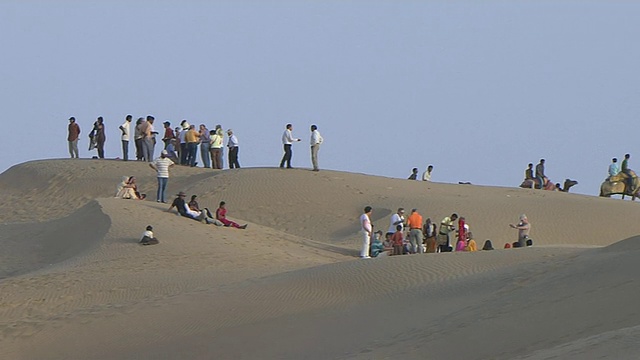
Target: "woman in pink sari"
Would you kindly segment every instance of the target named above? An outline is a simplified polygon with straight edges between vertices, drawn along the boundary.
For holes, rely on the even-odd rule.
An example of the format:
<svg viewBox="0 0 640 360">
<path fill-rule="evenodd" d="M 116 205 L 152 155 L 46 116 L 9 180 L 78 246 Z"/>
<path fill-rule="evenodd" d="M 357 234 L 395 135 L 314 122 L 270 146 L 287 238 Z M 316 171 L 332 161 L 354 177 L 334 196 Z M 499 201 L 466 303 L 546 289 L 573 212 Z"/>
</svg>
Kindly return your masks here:
<svg viewBox="0 0 640 360">
<path fill-rule="evenodd" d="M 223 223 L 224 226 L 228 227 L 232 227 L 240 229 L 245 229 L 247 226 L 247 224 L 243 225 L 240 225 L 226 218 L 227 209 L 225 207 L 226 202 L 222 201 L 221 201 L 219 205 L 219 207 L 216 211 L 216 219 Z"/>
<path fill-rule="evenodd" d="M 465 250 L 467 243 L 467 234 L 465 226 L 465 219 L 464 217 L 460 217 L 458 223 L 458 239 L 456 245 L 456 251 L 465 251 Z"/>
</svg>

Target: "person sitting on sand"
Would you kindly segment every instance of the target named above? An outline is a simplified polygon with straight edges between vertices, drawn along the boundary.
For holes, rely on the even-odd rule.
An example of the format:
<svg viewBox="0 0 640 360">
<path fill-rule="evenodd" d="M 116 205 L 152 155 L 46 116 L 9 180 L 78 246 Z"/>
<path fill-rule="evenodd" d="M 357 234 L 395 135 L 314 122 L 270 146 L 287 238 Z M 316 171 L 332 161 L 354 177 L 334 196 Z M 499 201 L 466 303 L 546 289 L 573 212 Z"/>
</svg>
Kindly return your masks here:
<svg viewBox="0 0 640 360">
<path fill-rule="evenodd" d="M 140 194 L 137 189 L 136 180 L 135 176 L 123 176 L 122 181 L 118 187 L 118 191 L 115 197 L 123 199 L 129 199 L 142 200 L 147 196 L 144 194 Z"/>
<path fill-rule="evenodd" d="M 222 226 L 223 224 L 215 219 L 208 217 L 206 213 L 201 211 L 197 211 L 190 209 L 185 201 L 186 194 L 183 191 L 179 192 L 169 208 L 165 211 L 169 212 L 175 207 L 178 212 L 181 216 L 186 217 L 209 224 L 213 224 L 217 226 Z"/>
<path fill-rule="evenodd" d="M 227 209 L 226 208 L 226 203 L 225 201 L 221 201 L 219 205 L 219 207 L 216 211 L 216 219 L 221 222 L 224 226 L 228 227 L 232 227 L 240 229 L 246 229 L 247 225 L 248 224 L 240 225 L 226 218 Z"/>
<path fill-rule="evenodd" d="M 371 243 L 370 254 L 371 257 L 376 257 L 384 253 L 384 246 L 380 239 L 382 235 L 382 231 L 379 230 L 375 232 Z"/>
<path fill-rule="evenodd" d="M 207 217 L 212 218 L 214 217 L 208 208 L 201 209 L 199 206 L 198 202 L 196 201 L 197 195 L 196 196 L 195 194 L 191 196 L 191 200 L 188 204 L 188 206 L 191 210 L 205 213 Z"/>
<path fill-rule="evenodd" d="M 140 241 L 141 246 L 142 245 L 154 245 L 159 243 L 159 241 L 155 238 L 153 233 L 153 229 L 151 225 L 150 225 L 146 227 L 146 231 L 144 232 Z"/>
<path fill-rule="evenodd" d="M 472 252 L 478 251 L 476 242 L 473 238 L 473 235 L 470 231 L 468 234 L 469 241 L 468 239 L 467 244 L 465 251 Z"/>
<path fill-rule="evenodd" d="M 486 240 L 483 246 L 482 250 L 494 250 L 494 247 L 493 249 L 491 240 Z"/>
<path fill-rule="evenodd" d="M 391 239 L 391 238 L 393 234 L 391 234 L 387 233 L 386 235 L 385 233 L 385 239 L 382 244 L 383 244 L 384 250 L 390 254 L 394 253 L 393 252 L 393 243 Z"/>
<path fill-rule="evenodd" d="M 526 242 L 529 237 L 529 233 L 531 228 L 531 224 L 530 224 L 526 215 L 522 214 L 519 219 L 521 221 L 517 225 L 509 224 L 510 227 L 518 230 L 518 243 L 520 244 L 520 248 L 526 246 Z"/>
<path fill-rule="evenodd" d="M 402 255 L 403 253 L 403 246 L 404 238 L 402 229 L 403 229 L 402 225 L 397 225 L 396 228 L 396 232 L 392 235 L 390 240 L 393 244 L 393 254 L 391 255 Z"/>
<path fill-rule="evenodd" d="M 115 196 L 116 198 L 125 199 L 137 199 L 137 197 L 133 189 L 129 184 L 129 182 L 130 176 L 123 176 L 121 182 L 118 186 L 117 192 Z"/>
</svg>

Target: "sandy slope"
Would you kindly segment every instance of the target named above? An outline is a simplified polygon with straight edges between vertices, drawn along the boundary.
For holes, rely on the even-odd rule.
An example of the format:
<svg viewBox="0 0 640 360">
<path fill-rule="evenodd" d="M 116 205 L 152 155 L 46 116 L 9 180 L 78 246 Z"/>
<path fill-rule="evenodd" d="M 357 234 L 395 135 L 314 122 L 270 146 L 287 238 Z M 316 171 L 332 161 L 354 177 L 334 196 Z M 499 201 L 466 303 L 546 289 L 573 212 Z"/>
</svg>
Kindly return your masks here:
<svg viewBox="0 0 640 360">
<path fill-rule="evenodd" d="M 227 201 L 231 218 L 250 223 L 246 231 L 205 225 L 165 212 L 167 206 L 150 201 L 130 201 L 111 198 L 121 175 L 137 175 L 142 190 L 153 194 L 155 175 L 144 163 L 113 161 L 35 161 L 15 166 L 0 176 L 0 188 L 8 199 L 0 205 L 0 357 L 10 359 L 107 359 L 356 358 L 360 359 L 433 358 L 507 359 L 586 358 L 633 358 L 640 319 L 634 307 L 638 294 L 635 276 L 640 246 L 640 224 L 629 220 L 640 215 L 639 204 L 617 200 L 519 189 L 424 183 L 329 171 L 262 169 L 216 171 L 178 167 L 173 171 L 169 191 L 199 194 L 199 204 L 213 208 L 221 200 Z M 423 215 L 438 219 L 455 211 L 466 217 L 479 241 L 490 237 L 498 247 L 516 235 L 507 225 L 525 211 L 535 226 L 532 235 L 539 247 L 488 252 L 405 256 L 363 261 L 355 259 L 358 247 L 357 220 L 363 205 L 373 205 L 375 225 L 386 230 L 389 216 L 398 206 L 419 208 Z M 153 225 L 161 245 L 145 247 L 135 244 L 147 223 Z"/>
</svg>

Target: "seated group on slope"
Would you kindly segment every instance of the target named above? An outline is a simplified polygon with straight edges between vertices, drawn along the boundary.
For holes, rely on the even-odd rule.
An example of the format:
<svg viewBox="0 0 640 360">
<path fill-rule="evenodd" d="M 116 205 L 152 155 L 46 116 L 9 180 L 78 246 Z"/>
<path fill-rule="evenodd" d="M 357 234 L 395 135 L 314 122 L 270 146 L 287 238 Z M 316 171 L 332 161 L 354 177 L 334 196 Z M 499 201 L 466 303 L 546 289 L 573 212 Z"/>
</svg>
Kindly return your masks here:
<svg viewBox="0 0 640 360">
<path fill-rule="evenodd" d="M 192 195 L 189 203 L 186 203 L 185 199 L 186 195 L 184 192 L 180 191 L 167 211 L 168 213 L 175 207 L 179 215 L 208 224 L 213 224 L 217 226 L 221 226 L 232 227 L 240 229 L 246 229 L 247 224 L 241 225 L 226 218 L 227 209 L 224 201 L 220 202 L 214 218 L 210 210 L 206 208 L 201 209 L 196 199 L 197 195 Z"/>
</svg>

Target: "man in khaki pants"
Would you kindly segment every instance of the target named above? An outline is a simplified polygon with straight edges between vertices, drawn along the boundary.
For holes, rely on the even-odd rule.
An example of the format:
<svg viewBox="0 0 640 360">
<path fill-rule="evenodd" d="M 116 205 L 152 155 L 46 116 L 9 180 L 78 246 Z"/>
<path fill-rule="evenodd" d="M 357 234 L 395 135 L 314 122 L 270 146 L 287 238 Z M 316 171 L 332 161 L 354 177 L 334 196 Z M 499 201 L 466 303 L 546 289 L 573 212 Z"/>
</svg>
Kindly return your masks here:
<svg viewBox="0 0 640 360">
<path fill-rule="evenodd" d="M 313 167 L 313 171 L 319 171 L 318 162 L 318 153 L 321 143 L 322 145 L 323 139 L 318 130 L 316 125 L 311 125 L 311 137 L 310 141 L 311 149 L 311 158 Z"/>
</svg>

